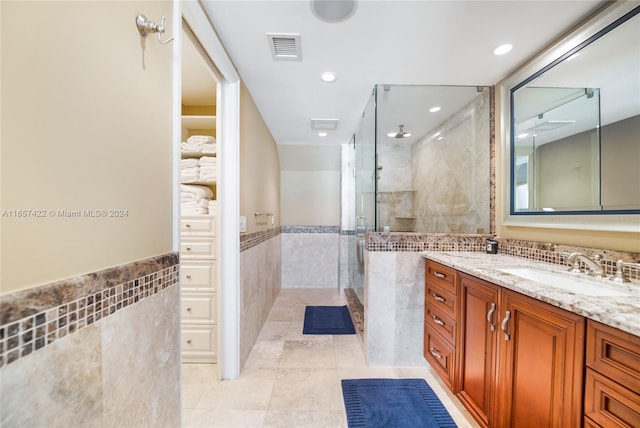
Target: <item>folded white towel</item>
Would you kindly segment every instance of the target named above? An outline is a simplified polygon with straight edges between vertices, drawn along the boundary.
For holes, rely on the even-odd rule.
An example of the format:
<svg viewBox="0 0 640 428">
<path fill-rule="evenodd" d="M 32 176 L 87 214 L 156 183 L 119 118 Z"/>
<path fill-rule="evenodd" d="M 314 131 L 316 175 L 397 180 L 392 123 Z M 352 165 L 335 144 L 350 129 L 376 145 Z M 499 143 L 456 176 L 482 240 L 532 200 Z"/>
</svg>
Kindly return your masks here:
<svg viewBox="0 0 640 428">
<path fill-rule="evenodd" d="M 191 207 L 181 207 L 181 214 L 184 215 L 192 215 L 205 214 L 209 214 L 208 210 L 206 208 L 196 207 L 195 208 Z"/>
<path fill-rule="evenodd" d="M 199 165 L 199 159 L 195 158 L 192 158 L 188 159 L 181 159 L 181 168 L 185 168 L 198 167 Z"/>
<path fill-rule="evenodd" d="M 204 144 L 200 145 L 201 152 L 204 154 L 215 154 L 217 153 L 217 149 L 216 144 Z"/>
<path fill-rule="evenodd" d="M 211 165 L 213 166 L 217 165 L 217 159 L 216 157 L 206 156 L 201 156 L 203 157 L 199 158 L 198 162 L 200 166 L 207 166 Z"/>
<path fill-rule="evenodd" d="M 199 181 L 209 183 L 216 183 L 217 179 L 217 176 L 214 174 L 201 174 L 199 178 Z"/>
<path fill-rule="evenodd" d="M 186 154 L 196 154 L 201 153 L 201 147 L 198 145 L 182 142 L 180 147 L 181 151 L 181 153 Z"/>
<path fill-rule="evenodd" d="M 187 140 L 187 143 L 196 144 L 200 145 L 203 144 L 212 144 L 216 143 L 216 139 L 215 138 L 211 136 L 199 135 L 192 135 L 194 136 L 190 136 Z"/>
<path fill-rule="evenodd" d="M 186 195 L 190 194 L 194 195 L 199 199 L 204 199 L 202 198 L 211 199 L 213 196 L 213 191 L 209 188 L 205 186 L 199 185 L 181 185 L 181 194 Z"/>
</svg>

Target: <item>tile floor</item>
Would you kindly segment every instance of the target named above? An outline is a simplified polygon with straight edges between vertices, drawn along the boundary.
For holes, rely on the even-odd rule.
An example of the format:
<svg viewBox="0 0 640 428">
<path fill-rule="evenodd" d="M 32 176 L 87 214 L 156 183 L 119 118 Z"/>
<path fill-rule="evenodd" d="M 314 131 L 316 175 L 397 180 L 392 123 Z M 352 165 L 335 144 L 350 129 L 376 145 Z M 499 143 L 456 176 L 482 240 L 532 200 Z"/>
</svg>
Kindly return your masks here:
<svg viewBox="0 0 640 428">
<path fill-rule="evenodd" d="M 400 367 L 367 367 L 358 335 L 302 335 L 305 306 L 310 305 L 346 305 L 346 298 L 335 290 L 319 289 L 283 289 L 275 303 L 256 343 L 238 379 L 231 381 L 216 381 L 216 365 L 183 364 L 182 377 L 183 427 L 223 427 L 228 428 L 251 427 L 289 427 L 294 428 L 347 427 L 346 417 L 340 384 L 340 379 L 357 378 L 424 378 L 444 403 L 459 427 L 478 427 L 470 416 L 447 390 L 428 366 L 404 368 Z"/>
</svg>

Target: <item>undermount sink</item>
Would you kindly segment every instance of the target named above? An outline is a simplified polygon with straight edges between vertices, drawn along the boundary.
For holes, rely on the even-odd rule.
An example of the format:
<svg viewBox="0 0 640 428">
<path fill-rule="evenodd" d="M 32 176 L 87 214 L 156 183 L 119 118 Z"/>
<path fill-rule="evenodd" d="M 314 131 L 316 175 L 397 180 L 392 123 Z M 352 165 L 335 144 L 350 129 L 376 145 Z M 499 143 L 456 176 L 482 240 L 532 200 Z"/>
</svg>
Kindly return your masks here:
<svg viewBox="0 0 640 428">
<path fill-rule="evenodd" d="M 617 288 L 604 282 L 606 280 L 599 280 L 582 277 L 575 277 L 568 273 L 558 273 L 547 271 L 521 267 L 515 267 L 513 268 L 504 268 L 498 269 L 499 271 L 543 284 L 548 285 L 568 291 L 591 296 L 617 296 L 630 294 L 627 290 Z"/>
</svg>

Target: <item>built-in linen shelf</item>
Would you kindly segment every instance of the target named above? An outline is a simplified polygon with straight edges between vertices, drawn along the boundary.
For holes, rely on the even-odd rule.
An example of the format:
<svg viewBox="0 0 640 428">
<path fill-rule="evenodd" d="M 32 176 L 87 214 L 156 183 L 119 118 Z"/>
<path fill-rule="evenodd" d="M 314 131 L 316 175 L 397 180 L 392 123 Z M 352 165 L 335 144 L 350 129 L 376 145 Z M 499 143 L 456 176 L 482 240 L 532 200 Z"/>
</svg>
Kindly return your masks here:
<svg viewBox="0 0 640 428">
<path fill-rule="evenodd" d="M 196 185 L 214 186 L 218 184 L 217 183 L 216 181 L 193 181 L 189 182 L 181 182 L 181 184 Z"/>
<path fill-rule="evenodd" d="M 182 126 L 188 129 L 216 129 L 216 115 L 182 115 Z"/>
</svg>

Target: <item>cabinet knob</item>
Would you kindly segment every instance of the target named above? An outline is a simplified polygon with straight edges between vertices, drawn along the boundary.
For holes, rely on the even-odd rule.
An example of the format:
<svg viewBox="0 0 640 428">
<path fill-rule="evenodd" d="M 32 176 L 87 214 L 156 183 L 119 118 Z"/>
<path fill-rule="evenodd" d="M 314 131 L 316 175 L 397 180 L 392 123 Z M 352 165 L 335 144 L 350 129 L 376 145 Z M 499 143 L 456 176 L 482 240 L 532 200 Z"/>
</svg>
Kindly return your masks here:
<svg viewBox="0 0 640 428">
<path fill-rule="evenodd" d="M 191 339 L 187 339 L 186 343 L 187 341 L 187 344 L 191 344 L 192 342 L 192 340 Z"/>
<path fill-rule="evenodd" d="M 191 225 L 187 223 L 185 226 L 187 228 L 191 228 Z"/>
<path fill-rule="evenodd" d="M 187 307 L 186 310 L 189 312 L 191 312 L 192 308 L 191 307 Z"/>
<path fill-rule="evenodd" d="M 191 251 L 193 249 L 190 247 L 186 247 L 187 252 L 188 251 Z"/>
<path fill-rule="evenodd" d="M 191 279 L 193 277 L 189 274 L 187 274 L 186 277 L 187 279 Z"/>
<path fill-rule="evenodd" d="M 443 358 L 441 354 L 437 352 L 436 348 L 435 347 L 431 347 L 430 349 L 430 353 L 437 359 L 441 359 Z"/>
</svg>

